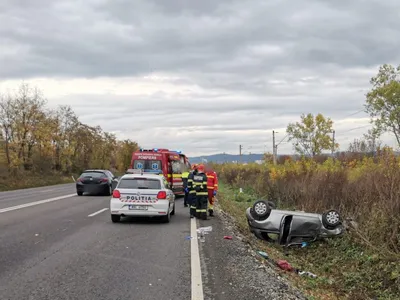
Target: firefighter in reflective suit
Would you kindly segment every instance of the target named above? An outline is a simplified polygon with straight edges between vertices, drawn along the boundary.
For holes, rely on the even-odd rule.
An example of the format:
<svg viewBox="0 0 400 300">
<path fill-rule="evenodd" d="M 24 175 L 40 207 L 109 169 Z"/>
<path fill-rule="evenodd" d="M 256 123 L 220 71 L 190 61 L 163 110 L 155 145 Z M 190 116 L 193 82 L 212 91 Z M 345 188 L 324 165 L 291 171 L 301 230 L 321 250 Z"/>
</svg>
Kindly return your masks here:
<svg viewBox="0 0 400 300">
<path fill-rule="evenodd" d="M 218 178 L 216 172 L 211 169 L 212 168 L 208 166 L 205 167 L 207 179 L 208 201 L 209 203 L 208 211 L 210 216 L 213 216 L 214 210 L 214 202 L 218 189 Z"/>
<path fill-rule="evenodd" d="M 196 212 L 196 191 L 194 187 L 194 183 L 193 179 L 194 177 L 197 173 L 197 164 L 193 164 L 195 165 L 192 165 L 192 169 L 188 176 L 187 185 L 187 186 L 184 192 L 188 194 L 187 203 L 189 204 L 190 208 L 190 217 L 192 218 L 195 216 Z"/>
<path fill-rule="evenodd" d="M 197 166 L 197 173 L 198 174 L 194 175 L 193 181 L 196 193 L 196 217 L 205 220 L 207 220 L 207 208 L 208 200 L 207 181 L 207 177 L 205 173 L 205 169 L 204 165 L 201 164 Z"/>
</svg>

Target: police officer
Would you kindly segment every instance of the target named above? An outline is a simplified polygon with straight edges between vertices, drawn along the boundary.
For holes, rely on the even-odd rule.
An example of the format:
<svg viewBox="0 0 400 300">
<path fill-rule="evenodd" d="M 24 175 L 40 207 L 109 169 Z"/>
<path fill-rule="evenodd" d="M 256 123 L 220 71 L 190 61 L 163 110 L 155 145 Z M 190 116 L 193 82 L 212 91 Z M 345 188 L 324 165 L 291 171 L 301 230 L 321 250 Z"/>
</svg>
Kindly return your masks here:
<svg viewBox="0 0 400 300">
<path fill-rule="evenodd" d="M 184 170 L 186 171 L 182 172 L 182 179 L 184 191 L 184 207 L 187 207 L 188 205 L 188 178 L 189 174 L 188 170 Z"/>
<path fill-rule="evenodd" d="M 201 164 L 197 166 L 197 173 L 198 174 L 194 175 L 193 182 L 195 188 L 196 194 L 196 217 L 205 220 L 207 220 L 207 212 L 208 198 L 207 181 L 207 177 L 205 173 L 205 169 L 204 165 Z"/>
<path fill-rule="evenodd" d="M 188 200 L 187 200 L 190 207 L 190 218 L 191 218 L 195 217 L 196 213 L 196 191 L 194 187 L 193 177 L 197 174 L 197 164 L 193 164 L 195 165 L 192 165 L 192 169 L 188 176 L 187 187 L 185 191 L 186 192 L 187 190 L 188 196 Z"/>
</svg>

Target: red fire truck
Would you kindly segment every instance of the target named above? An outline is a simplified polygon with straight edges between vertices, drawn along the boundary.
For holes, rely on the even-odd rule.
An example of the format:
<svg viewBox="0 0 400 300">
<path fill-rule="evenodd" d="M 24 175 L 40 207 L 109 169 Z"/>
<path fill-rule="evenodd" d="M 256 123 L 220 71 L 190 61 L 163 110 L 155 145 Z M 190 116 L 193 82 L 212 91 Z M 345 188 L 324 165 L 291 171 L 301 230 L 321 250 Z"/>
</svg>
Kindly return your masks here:
<svg viewBox="0 0 400 300">
<path fill-rule="evenodd" d="M 181 153 L 181 151 L 175 151 L 167 149 L 162 149 L 154 148 L 152 149 L 141 149 L 138 151 L 133 153 L 130 168 L 133 169 L 140 169 L 147 173 L 163 174 L 170 184 L 175 195 L 184 195 L 182 176 L 182 172 L 186 170 L 190 170 L 190 163 L 186 155 Z"/>
</svg>

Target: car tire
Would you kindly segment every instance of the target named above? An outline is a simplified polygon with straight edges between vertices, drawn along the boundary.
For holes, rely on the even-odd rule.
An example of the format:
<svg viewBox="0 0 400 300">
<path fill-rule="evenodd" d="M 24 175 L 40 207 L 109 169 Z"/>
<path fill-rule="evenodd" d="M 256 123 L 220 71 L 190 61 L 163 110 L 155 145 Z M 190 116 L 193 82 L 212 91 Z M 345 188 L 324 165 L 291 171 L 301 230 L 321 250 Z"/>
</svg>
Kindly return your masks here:
<svg viewBox="0 0 400 300">
<path fill-rule="evenodd" d="M 171 218 L 171 214 L 168 210 L 167 215 L 163 216 L 162 218 L 162 222 L 165 223 L 169 223 Z"/>
<path fill-rule="evenodd" d="M 77 191 L 77 195 L 80 196 L 84 195 L 83 194 L 83 192 Z"/>
<path fill-rule="evenodd" d="M 119 215 L 111 215 L 111 219 L 113 223 L 117 223 L 120 222 L 121 216 Z"/>
<path fill-rule="evenodd" d="M 253 205 L 251 209 L 251 213 L 254 218 L 260 221 L 268 218 L 271 212 L 271 207 L 270 207 L 268 202 L 264 200 L 257 200 Z"/>
<path fill-rule="evenodd" d="M 337 227 L 341 222 L 341 218 L 339 213 L 335 210 L 328 210 L 322 214 L 322 222 L 324 226 L 325 227 L 329 229 L 333 229 Z"/>
<path fill-rule="evenodd" d="M 171 211 L 171 215 L 175 215 L 175 202 L 173 205 L 173 210 Z"/>
<path fill-rule="evenodd" d="M 111 196 L 112 194 L 112 187 L 110 186 L 108 186 L 108 189 L 105 193 L 106 196 Z"/>
</svg>

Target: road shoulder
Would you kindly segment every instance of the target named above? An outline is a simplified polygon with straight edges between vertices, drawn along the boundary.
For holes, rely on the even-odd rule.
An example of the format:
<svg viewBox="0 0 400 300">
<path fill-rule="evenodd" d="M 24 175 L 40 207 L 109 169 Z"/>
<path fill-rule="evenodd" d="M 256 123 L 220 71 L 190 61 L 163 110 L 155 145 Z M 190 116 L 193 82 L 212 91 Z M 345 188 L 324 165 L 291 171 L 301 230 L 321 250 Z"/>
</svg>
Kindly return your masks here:
<svg viewBox="0 0 400 300">
<path fill-rule="evenodd" d="M 232 220 L 224 215 L 224 213 L 217 209 L 216 216 L 206 221 L 199 221 L 198 227 L 203 227 L 212 226 L 212 232 L 204 235 L 204 242 L 199 241 L 203 280 L 204 294 L 204 299 L 216 300 L 235 299 L 241 300 L 242 299 L 262 300 L 271 299 L 306 299 L 298 290 L 294 288 L 273 269 L 268 266 L 260 268 L 260 262 L 255 258 L 256 254 L 254 250 L 247 244 L 243 240 L 243 236 L 237 232 Z M 224 236 L 232 236 L 232 240 L 224 239 Z"/>
</svg>

